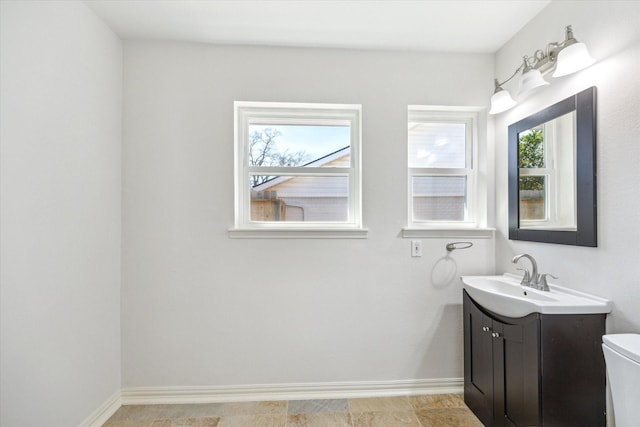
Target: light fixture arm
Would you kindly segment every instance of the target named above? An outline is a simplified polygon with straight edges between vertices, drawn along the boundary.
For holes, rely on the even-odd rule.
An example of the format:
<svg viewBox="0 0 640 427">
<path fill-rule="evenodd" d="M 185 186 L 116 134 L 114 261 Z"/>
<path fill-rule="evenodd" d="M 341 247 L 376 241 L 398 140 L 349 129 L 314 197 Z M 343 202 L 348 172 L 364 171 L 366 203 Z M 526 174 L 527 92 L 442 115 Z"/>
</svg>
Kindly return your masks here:
<svg viewBox="0 0 640 427">
<path fill-rule="evenodd" d="M 521 70 L 523 74 L 532 69 L 539 69 L 544 60 L 545 61 L 548 60 L 549 54 L 545 54 L 541 49 L 535 51 L 531 57 L 524 55 L 523 58 L 523 63 L 515 70 L 511 76 L 502 82 L 498 82 L 498 79 L 493 80 L 495 81 L 496 88 L 505 84 L 512 80 Z M 547 51 L 549 48 L 547 46 Z"/>
<path fill-rule="evenodd" d="M 523 68 L 525 64 L 522 64 L 515 70 L 511 76 L 502 82 L 499 82 L 497 78 L 494 79 L 495 89 L 497 90 L 501 88 L 501 86 L 507 83 L 513 79 Z"/>
</svg>

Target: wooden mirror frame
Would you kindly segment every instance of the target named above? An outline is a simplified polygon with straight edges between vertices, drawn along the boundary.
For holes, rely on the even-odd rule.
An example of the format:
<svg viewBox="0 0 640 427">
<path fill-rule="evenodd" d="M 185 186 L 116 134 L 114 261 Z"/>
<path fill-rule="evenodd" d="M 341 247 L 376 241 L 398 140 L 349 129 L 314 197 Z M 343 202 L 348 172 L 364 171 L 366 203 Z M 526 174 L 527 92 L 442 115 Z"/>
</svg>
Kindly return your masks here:
<svg viewBox="0 0 640 427">
<path fill-rule="evenodd" d="M 508 175 L 509 239 L 580 246 L 597 247 L 596 165 L 596 87 L 591 87 L 513 124 L 508 127 Z M 575 110 L 576 113 L 576 231 L 545 229 L 525 229 L 519 227 L 519 199 L 518 136 L 520 132 L 533 128 Z"/>
</svg>

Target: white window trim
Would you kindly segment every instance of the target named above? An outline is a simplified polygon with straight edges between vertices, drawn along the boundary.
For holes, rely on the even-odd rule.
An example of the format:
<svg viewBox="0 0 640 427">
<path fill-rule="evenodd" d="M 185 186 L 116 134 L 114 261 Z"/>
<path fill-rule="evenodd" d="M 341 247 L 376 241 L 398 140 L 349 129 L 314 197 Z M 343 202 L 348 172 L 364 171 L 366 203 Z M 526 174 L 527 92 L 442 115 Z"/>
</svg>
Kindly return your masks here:
<svg viewBox="0 0 640 427">
<path fill-rule="evenodd" d="M 412 177 L 423 175 L 441 175 L 437 169 L 428 169 L 411 168 L 407 167 L 407 226 L 401 230 L 402 237 L 409 238 L 421 237 L 428 238 L 462 238 L 493 238 L 495 229 L 486 226 L 486 212 L 480 211 L 488 207 L 480 201 L 487 198 L 487 186 L 486 179 L 479 179 L 480 160 L 479 145 L 486 147 L 486 114 L 484 107 L 463 107 L 441 106 L 408 105 L 407 123 L 414 121 L 466 121 L 471 123 L 470 133 L 471 137 L 470 146 L 471 150 L 467 152 L 470 167 L 461 170 L 447 169 L 443 176 L 449 176 L 462 175 L 467 176 L 468 196 L 467 205 L 468 213 L 466 221 L 413 221 Z M 408 160 L 408 143 L 406 157 Z M 485 131 L 481 134 L 480 129 Z"/>
<path fill-rule="evenodd" d="M 367 231 L 362 224 L 361 139 L 361 104 L 280 103 L 270 102 L 247 102 L 235 101 L 234 106 L 234 154 L 235 174 L 234 185 L 235 203 L 234 207 L 235 211 L 234 228 L 229 230 L 229 237 L 234 238 L 367 238 Z M 248 191 L 250 174 L 257 172 L 280 175 L 309 176 L 349 176 L 349 207 L 348 220 L 344 222 L 259 222 L 250 220 L 250 195 Z M 320 124 L 341 121 L 349 122 L 351 129 L 351 167 L 319 168 L 299 167 L 261 168 L 248 166 L 246 136 L 249 122 L 258 123 L 263 119 L 266 124 L 281 121 L 284 125 L 296 122 L 303 124 L 313 123 Z"/>
</svg>

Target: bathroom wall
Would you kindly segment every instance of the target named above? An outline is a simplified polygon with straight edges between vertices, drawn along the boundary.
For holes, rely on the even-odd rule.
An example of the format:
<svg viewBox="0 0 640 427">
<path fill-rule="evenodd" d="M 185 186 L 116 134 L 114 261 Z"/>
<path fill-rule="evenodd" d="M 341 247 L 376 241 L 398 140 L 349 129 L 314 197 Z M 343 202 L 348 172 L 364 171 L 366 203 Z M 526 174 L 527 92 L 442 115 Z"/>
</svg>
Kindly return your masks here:
<svg viewBox="0 0 640 427">
<path fill-rule="evenodd" d="M 120 321 L 122 42 L 81 2 L 53 1 L 34 2 L 1 1 L 0 68 L 1 262 L 0 356 L 1 360 L 0 425 L 9 427 L 44 426 L 66 427 L 78 425 L 121 389 Z"/>
<path fill-rule="evenodd" d="M 445 243 L 454 239 L 423 239 L 423 258 L 410 258 L 410 241 L 398 236 L 407 219 L 406 144 L 407 104 L 485 106 L 492 90 L 493 55 L 450 54 L 223 46 L 166 42 L 126 41 L 125 46 L 123 174 L 123 389 L 139 387 L 202 386 L 448 379 L 462 378 L 461 286 L 457 275 L 493 273 L 493 239 L 477 239 L 473 248 L 446 257 Z M 363 104 L 363 196 L 364 224 L 369 230 L 369 239 L 229 239 L 228 230 L 233 224 L 233 104 L 234 100 L 345 103 Z M 484 169 L 482 179 L 493 179 Z M 491 191 L 487 205 L 494 206 Z"/>
<path fill-rule="evenodd" d="M 571 24 L 576 38 L 586 43 L 597 64 L 576 74 L 556 79 L 548 77 L 552 84 L 540 90 L 514 109 L 497 116 L 495 122 L 496 141 L 496 224 L 499 231 L 496 238 L 497 272 L 515 271 L 510 259 L 516 253 L 528 252 L 537 259 L 541 272 L 549 272 L 560 277 L 557 282 L 563 285 L 609 298 L 614 302 L 614 308 L 606 325 L 609 332 L 640 332 L 640 200 L 638 186 L 640 179 L 640 73 L 640 3 L 633 1 L 563 1 L 550 4 L 496 54 L 497 75 L 504 79 L 520 64 L 522 55 L 532 53 L 549 42 L 564 40 L 564 26 Z M 597 158 L 598 248 L 585 248 L 548 244 L 508 241 L 507 234 L 507 125 L 590 86 L 597 86 Z M 515 94 L 516 84 L 509 86 Z"/>
</svg>

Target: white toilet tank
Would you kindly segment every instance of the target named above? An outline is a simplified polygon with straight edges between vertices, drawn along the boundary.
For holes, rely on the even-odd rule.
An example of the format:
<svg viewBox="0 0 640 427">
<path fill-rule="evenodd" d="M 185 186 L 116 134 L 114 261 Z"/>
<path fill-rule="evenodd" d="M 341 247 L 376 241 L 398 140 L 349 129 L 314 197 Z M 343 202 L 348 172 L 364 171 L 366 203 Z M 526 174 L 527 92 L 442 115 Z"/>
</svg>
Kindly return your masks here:
<svg viewBox="0 0 640 427">
<path fill-rule="evenodd" d="M 603 336 L 603 347 L 609 384 L 611 391 L 615 423 L 616 427 L 629 427 L 640 426 L 640 334 L 611 334 Z"/>
</svg>

